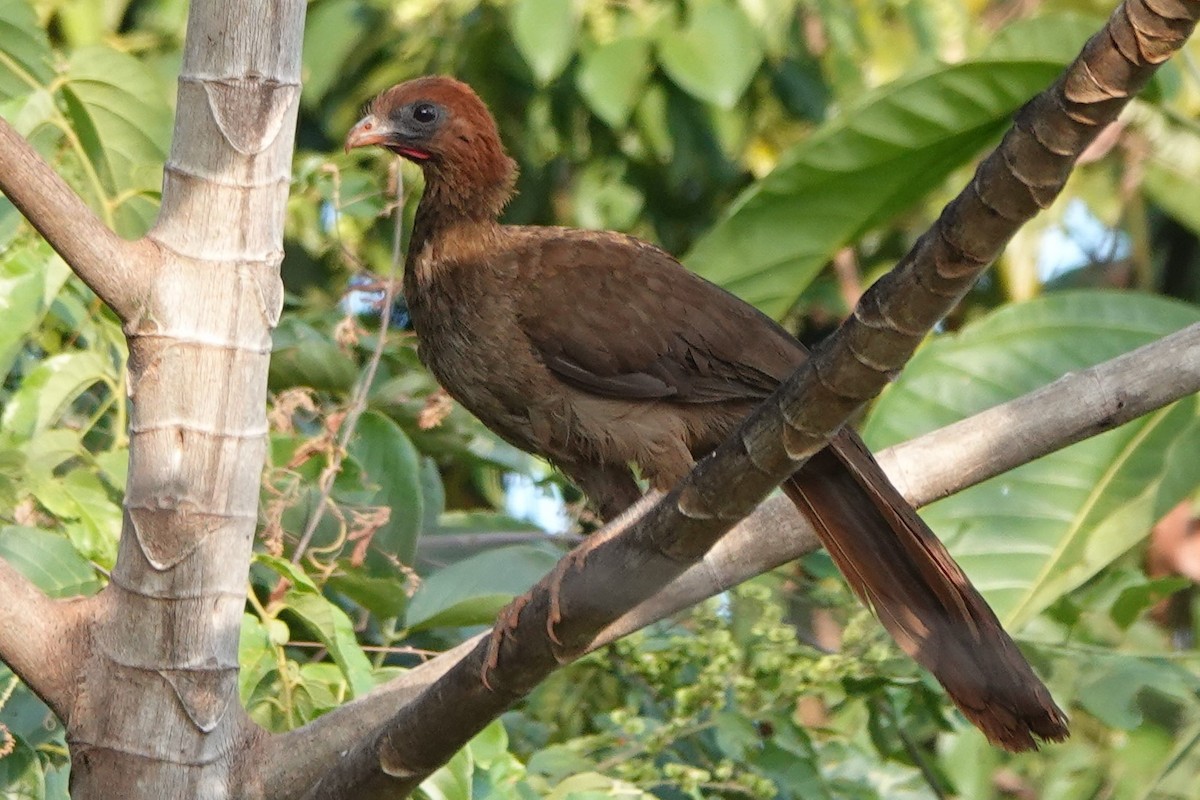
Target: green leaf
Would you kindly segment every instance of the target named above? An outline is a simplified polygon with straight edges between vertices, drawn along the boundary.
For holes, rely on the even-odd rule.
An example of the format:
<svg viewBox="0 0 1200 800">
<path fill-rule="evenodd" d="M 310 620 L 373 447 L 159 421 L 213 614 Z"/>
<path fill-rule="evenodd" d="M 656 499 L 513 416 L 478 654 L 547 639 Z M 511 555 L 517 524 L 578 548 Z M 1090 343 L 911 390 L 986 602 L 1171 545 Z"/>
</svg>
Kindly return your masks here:
<svg viewBox="0 0 1200 800">
<path fill-rule="evenodd" d="M 49 596 L 61 598 L 95 594 L 101 587 L 91 566 L 65 537 L 36 529 L 20 526 L 4 526 L 0 531 L 0 557 L 8 562 Z"/>
<path fill-rule="evenodd" d="M 1200 424 L 1195 397 L 1018 468 L 928 507 L 921 514 L 941 536 L 1008 627 L 1018 629 L 1061 596 L 1083 583 L 1146 536 L 1156 520 L 1198 486 L 1194 460 L 1200 449 Z M 918 352 L 896 382 L 882 396 L 863 431 L 869 443 L 878 449 L 917 436 L 1035 389 L 1063 375 L 1120 355 L 1200 319 L 1200 308 L 1155 297 L 1125 292 L 1062 292 L 1029 303 L 1004 307 L 952 336 L 937 337 Z"/>
<path fill-rule="evenodd" d="M 650 74 L 650 51 L 648 42 L 644 38 L 632 36 L 618 39 L 590 50 L 583 55 L 577 78 L 579 92 L 596 115 L 613 128 L 623 128 L 640 98 Z"/>
<path fill-rule="evenodd" d="M 367 609 L 381 619 L 393 619 L 402 614 L 408 602 L 408 597 L 405 590 L 407 582 L 395 575 L 376 577 L 365 574 L 363 570 L 347 566 L 343 560 L 342 565 L 346 572 L 332 576 L 327 583 L 328 587 L 343 594 L 351 600 Z"/>
<path fill-rule="evenodd" d="M 21 438 L 30 438 L 38 431 L 44 430 L 59 419 L 82 393 L 97 383 L 104 383 L 111 389 L 116 383 L 115 366 L 95 351 L 75 351 L 52 356 L 40 362 L 29 373 L 0 416 L 0 424 Z"/>
<path fill-rule="evenodd" d="M 283 603 L 293 613 L 299 617 L 328 650 L 334 661 L 343 672 L 355 696 L 361 696 L 375 687 L 371 664 L 356 639 L 352 622 L 346 614 L 323 596 L 293 589 L 285 594 Z"/>
<path fill-rule="evenodd" d="M 0 49 L 0 100 L 27 94 L 50 82 L 53 77 L 52 53 L 46 34 L 39 25 L 33 6 L 28 0 L 0 0 L 0 41 L 3 45 Z"/>
<path fill-rule="evenodd" d="M 1149 581 L 1125 588 L 1120 594 L 1109 610 L 1110 617 L 1121 629 L 1128 629 L 1141 614 L 1155 604 L 1173 594 L 1182 591 L 1192 585 L 1192 581 L 1182 576 L 1172 576 Z"/>
<path fill-rule="evenodd" d="M 401 428 L 389 418 L 370 410 L 361 416 L 347 448 L 363 471 L 366 483 L 375 488 L 369 504 L 388 507 L 391 511 L 388 522 L 373 535 L 372 550 L 394 557 L 406 564 L 412 564 L 423 516 L 423 496 L 419 454 Z"/>
<path fill-rule="evenodd" d="M 1079 688 L 1078 698 L 1083 707 L 1103 721 L 1107 725 L 1120 730 L 1132 730 L 1143 722 L 1143 712 L 1138 698 L 1145 692 L 1154 692 L 1177 697 L 1194 696 L 1196 680 L 1194 676 L 1185 676 L 1178 666 L 1156 659 L 1145 659 L 1115 654 L 1111 656 L 1097 658 L 1089 664 L 1085 674 L 1089 677 Z"/>
<path fill-rule="evenodd" d="M 363 12 L 363 4 L 358 0 L 334 0 L 310 5 L 307 15 L 302 53 L 303 103 L 308 108 L 320 110 L 326 93 L 344 76 L 341 69 L 346 59 L 360 47 L 370 21 L 369 16 Z"/>
<path fill-rule="evenodd" d="M 574 51 L 579 18 L 576 4 L 570 0 L 516 0 L 512 7 L 510 23 L 514 42 L 540 84 L 546 85 L 559 75 L 568 63 Z"/>
<path fill-rule="evenodd" d="M 46 796 L 45 778 L 41 764 L 36 752 L 20 738 L 15 738 L 13 751 L 0 759 L 0 800 L 43 800 Z"/>
<path fill-rule="evenodd" d="M 96 475 L 83 469 L 76 469 L 62 478 L 50 478 L 34 486 L 34 494 L 41 503 L 64 523 L 64 528 L 73 545 L 82 555 L 110 570 L 115 562 L 118 539 L 122 518 L 122 508 L 112 500 Z"/>
<path fill-rule="evenodd" d="M 472 800 L 472 782 L 474 767 L 470 749 L 462 748 L 446 764 L 421 783 L 420 790 L 430 800 Z"/>
<path fill-rule="evenodd" d="M 1060 70 L 1059 64 L 1023 61 L 965 63 L 902 79 L 884 88 L 858 108 L 821 127 L 813 136 L 790 150 L 772 173 L 742 193 L 712 230 L 700 239 L 685 260 L 691 268 L 775 317 L 785 314 L 808 284 L 840 248 L 915 204 L 1002 132 L 1012 114 L 1029 96 L 1051 82 Z"/>
<path fill-rule="evenodd" d="M 278 670 L 279 662 L 267 629 L 256 615 L 244 613 L 239 640 L 239 660 L 240 670 L 238 676 L 239 696 L 244 706 L 249 709 L 261 700 L 257 697 L 260 686 Z"/>
<path fill-rule="evenodd" d="M 270 388 L 275 391 L 297 386 L 307 386 L 320 391 L 349 392 L 357 377 L 357 370 L 353 361 L 328 337 L 309 325 L 291 316 L 285 316 L 273 333 L 273 351 L 269 369 Z"/>
<path fill-rule="evenodd" d="M 105 46 L 90 46 L 74 51 L 67 64 L 63 95 L 73 127 L 81 140 L 86 155 L 100 179 L 105 196 L 102 200 L 111 208 L 119 234 L 132 237 L 144 233 L 157 208 L 157 199 L 162 183 L 162 165 L 166 157 L 171 128 L 171 116 L 164 89 L 144 64 L 131 56 Z"/>
<path fill-rule="evenodd" d="M 1000 30 L 988 43 L 981 55 L 981 59 L 1003 61 L 1038 61 L 1066 66 L 1087 40 L 1104 26 L 1105 20 L 1103 16 L 1073 12 L 1058 12 L 1040 15 L 1036 17 L 1018 20 Z"/>
<path fill-rule="evenodd" d="M 753 25 L 741 10 L 720 0 L 706 0 L 692 5 L 687 25 L 684 29 L 666 27 L 658 43 L 659 61 L 670 78 L 680 87 L 697 98 L 725 108 L 732 108 L 745 91 L 763 58 L 762 44 Z"/>
<path fill-rule="evenodd" d="M 7 375 L 12 368 L 15 359 L 26 339 L 38 327 L 51 303 L 70 275 L 70 270 L 62 260 L 45 248 L 22 249 L 0 261 L 0 317 L 5 321 L 0 327 L 0 377 Z"/>
<path fill-rule="evenodd" d="M 320 590 L 312 580 L 299 566 L 284 558 L 265 553 L 259 552 L 254 554 L 253 562 L 266 567 L 287 580 L 299 591 L 304 591 L 319 594 Z"/>
<path fill-rule="evenodd" d="M 1147 164 L 1142 187 L 1149 198 L 1194 234 L 1200 235 L 1200 205 L 1191 200 L 1200 172 L 1200 168 L 1189 168 L 1188 163 L 1173 163 L 1166 165 L 1152 161 Z"/>
<path fill-rule="evenodd" d="M 415 630 L 436 627 L 456 627 L 491 623 L 499 611 L 517 595 L 525 591 L 554 567 L 559 558 L 545 550 L 527 545 L 519 545 L 476 555 L 438 571 L 425 580 L 412 598 L 407 615 L 407 627 Z"/>
</svg>

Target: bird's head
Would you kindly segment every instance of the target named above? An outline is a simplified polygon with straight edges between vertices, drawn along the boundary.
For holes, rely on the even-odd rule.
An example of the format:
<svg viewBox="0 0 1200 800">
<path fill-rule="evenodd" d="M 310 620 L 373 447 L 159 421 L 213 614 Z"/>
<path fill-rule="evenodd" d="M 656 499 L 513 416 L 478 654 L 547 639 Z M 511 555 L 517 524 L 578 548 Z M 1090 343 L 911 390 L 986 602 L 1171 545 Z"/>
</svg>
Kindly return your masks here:
<svg viewBox="0 0 1200 800">
<path fill-rule="evenodd" d="M 463 193 L 501 193 L 500 205 L 509 198 L 516 173 L 516 165 L 505 153 L 494 119 L 482 101 L 467 84 L 445 76 L 430 76 L 412 80 L 386 90 L 373 101 L 367 113 L 349 132 L 345 141 L 346 150 L 369 145 L 379 145 L 421 166 L 427 178 L 453 187 Z"/>
</svg>

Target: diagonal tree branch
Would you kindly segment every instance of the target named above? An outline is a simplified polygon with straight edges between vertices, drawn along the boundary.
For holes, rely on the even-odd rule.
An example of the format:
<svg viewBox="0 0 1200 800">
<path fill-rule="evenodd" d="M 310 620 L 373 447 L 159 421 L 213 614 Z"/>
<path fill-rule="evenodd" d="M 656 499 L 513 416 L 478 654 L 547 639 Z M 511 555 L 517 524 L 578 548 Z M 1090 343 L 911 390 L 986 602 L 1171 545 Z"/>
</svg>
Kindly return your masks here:
<svg viewBox="0 0 1200 800">
<path fill-rule="evenodd" d="M 1129 353 L 1058 380 L 1048 386 L 880 453 L 879 460 L 909 501 L 919 506 L 953 494 L 1046 454 L 1115 427 L 1200 390 L 1200 324 L 1196 324 Z M 769 498 L 736 526 L 699 561 L 650 598 L 599 631 L 587 648 L 592 651 L 750 578 L 817 549 L 820 545 L 810 525 L 785 497 Z M 402 675 L 368 696 L 341 707 L 304 728 L 263 741 L 266 755 L 254 761 L 270 765 L 262 777 L 269 786 L 297 778 L 297 786 L 318 780 L 368 730 L 375 730 L 468 655 L 487 635 L 481 635 Z M 540 621 L 525 619 L 515 635 L 538 638 Z M 330 786 L 321 797 L 340 796 Z M 301 795 L 287 792 L 273 796 L 290 799 Z M 920 476 L 906 483 L 906 476 Z"/>
<path fill-rule="evenodd" d="M 0 117 L 0 190 L 34 226 L 82 280 L 125 321 L 134 317 L 160 260 L 157 248 L 151 240 L 125 241 L 110 230 L 8 122 Z"/>
<path fill-rule="evenodd" d="M 0 659 L 62 719 L 66 719 L 76 693 L 80 666 L 86 656 L 85 650 L 86 638 L 82 625 L 88 619 L 83 610 L 90 607 L 87 599 L 58 601 L 48 597 L 6 560 L 0 558 L 0 648 Z"/>
<path fill-rule="evenodd" d="M 816 451 L 904 364 L 928 330 L 957 303 L 1018 228 L 1057 196 L 1079 155 L 1191 32 L 1200 13 L 1197 0 L 1127 0 L 1054 85 L 1027 104 L 998 148 L 981 163 L 971 184 L 945 208 L 940 218 L 893 270 L 866 292 L 853 316 L 725 443 L 661 500 L 620 534 L 606 532 L 581 546 L 506 615 L 521 635 L 503 637 L 498 663 L 491 666 L 487 647 L 480 644 L 389 721 L 383 734 L 354 747 L 305 797 L 323 798 L 354 796 L 404 797 L 483 726 L 534 687 L 557 666 L 580 655 L 626 609 L 642 603 L 700 559 L 729 528 Z M 560 644 L 529 626 L 547 627 L 555 598 L 563 616 L 552 629 Z M 480 679 L 484 665 L 496 667 L 489 672 L 491 690 Z"/>
</svg>

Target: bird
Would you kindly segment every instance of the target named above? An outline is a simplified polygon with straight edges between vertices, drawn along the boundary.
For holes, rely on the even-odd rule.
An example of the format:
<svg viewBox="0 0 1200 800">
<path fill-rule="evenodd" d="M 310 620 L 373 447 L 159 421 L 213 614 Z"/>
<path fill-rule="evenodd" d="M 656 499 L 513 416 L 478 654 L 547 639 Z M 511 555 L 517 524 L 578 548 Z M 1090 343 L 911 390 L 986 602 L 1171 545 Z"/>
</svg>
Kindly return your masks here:
<svg viewBox="0 0 1200 800">
<path fill-rule="evenodd" d="M 346 136 L 345 149 L 377 145 L 420 166 L 425 180 L 404 265 L 403 289 L 423 362 L 450 395 L 504 440 L 550 461 L 588 496 L 602 517 L 610 519 L 642 497 L 632 464 L 652 489 L 668 491 L 806 360 L 807 350 L 784 328 L 749 304 L 693 273 L 668 253 L 645 241 L 616 232 L 503 224 L 499 216 L 514 193 L 517 166 L 504 149 L 493 115 L 471 87 L 447 75 L 416 78 L 381 92 Z M 961 711 L 995 745 L 1014 752 L 1038 748 L 1039 740 L 1060 741 L 1068 736 L 1067 719 L 986 602 L 925 523 L 895 489 L 855 432 L 844 428 L 781 487 L 812 526 L 853 590 L 876 614 L 899 646 L 935 676 Z"/>
</svg>

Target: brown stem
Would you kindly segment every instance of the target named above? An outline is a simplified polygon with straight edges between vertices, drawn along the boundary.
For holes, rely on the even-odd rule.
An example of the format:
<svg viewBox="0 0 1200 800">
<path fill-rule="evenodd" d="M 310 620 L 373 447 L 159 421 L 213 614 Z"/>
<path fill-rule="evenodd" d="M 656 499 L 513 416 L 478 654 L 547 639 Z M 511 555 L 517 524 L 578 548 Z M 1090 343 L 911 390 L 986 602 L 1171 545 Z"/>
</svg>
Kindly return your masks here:
<svg viewBox="0 0 1200 800">
<path fill-rule="evenodd" d="M 0 643 L 0 659 L 63 720 L 67 719 L 75 697 L 80 665 L 86 656 L 84 652 L 86 641 L 81 625 L 88 617 L 83 611 L 90 606 L 87 600 L 55 601 L 44 594 L 8 562 L 0 559 Z"/>
<path fill-rule="evenodd" d="M 121 239 L 105 225 L 66 183 L 6 121 L 0 118 L 0 189 L 85 283 L 126 322 L 132 319 L 143 301 L 160 258 L 157 247 L 149 239 L 132 242 Z"/>
</svg>

